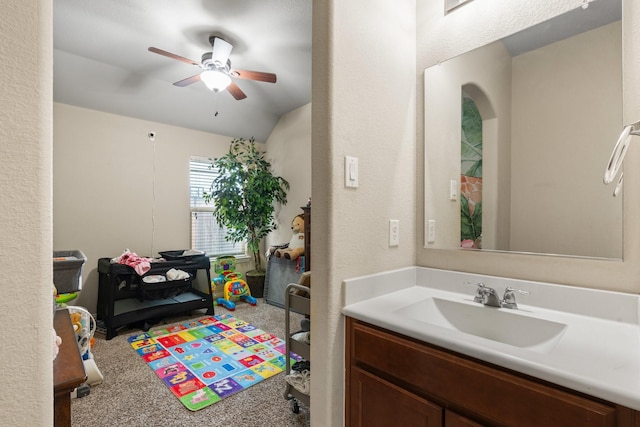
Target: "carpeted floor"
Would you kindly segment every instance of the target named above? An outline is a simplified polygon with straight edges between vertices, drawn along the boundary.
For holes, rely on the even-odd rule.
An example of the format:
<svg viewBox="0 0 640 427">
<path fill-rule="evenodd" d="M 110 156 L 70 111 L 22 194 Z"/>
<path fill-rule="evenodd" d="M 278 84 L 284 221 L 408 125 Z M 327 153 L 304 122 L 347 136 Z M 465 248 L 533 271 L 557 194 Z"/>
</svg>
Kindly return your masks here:
<svg viewBox="0 0 640 427">
<path fill-rule="evenodd" d="M 284 398 L 285 382 L 283 373 L 267 379 L 237 394 L 196 412 L 188 411 L 136 353 L 127 341 L 127 337 L 135 333 L 139 333 L 141 329 L 129 328 L 120 331 L 118 336 L 107 342 L 97 333 L 95 346 L 92 350 L 96 364 L 104 377 L 104 382 L 91 388 L 90 395 L 72 400 L 72 426 L 180 426 L 191 425 L 237 427 L 253 427 L 272 426 L 277 427 L 310 426 L 309 409 L 301 405 L 300 414 L 294 414 L 291 409 L 291 402 Z M 262 299 L 258 299 L 258 304 L 254 307 L 244 303 L 238 303 L 234 312 L 228 312 L 224 307 L 216 307 L 216 314 L 227 312 L 281 338 L 285 339 L 285 313 L 283 309 L 265 303 Z M 156 326 L 183 322 L 187 319 L 205 317 L 205 313 L 195 313 L 191 316 L 168 318 Z M 299 330 L 301 315 L 291 314 L 291 331 Z"/>
</svg>

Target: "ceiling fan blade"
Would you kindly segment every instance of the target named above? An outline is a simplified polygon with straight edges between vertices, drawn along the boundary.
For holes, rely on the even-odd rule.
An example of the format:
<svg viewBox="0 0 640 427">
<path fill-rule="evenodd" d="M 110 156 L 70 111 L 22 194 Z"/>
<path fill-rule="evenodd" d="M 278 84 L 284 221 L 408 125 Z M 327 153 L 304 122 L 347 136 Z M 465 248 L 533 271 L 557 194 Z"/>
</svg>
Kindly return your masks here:
<svg viewBox="0 0 640 427">
<path fill-rule="evenodd" d="M 264 82 L 275 83 L 277 79 L 275 74 L 271 73 L 262 72 L 246 70 L 235 69 L 231 72 L 234 77 L 251 80 L 259 81 Z"/>
<path fill-rule="evenodd" d="M 212 61 L 217 62 L 222 66 L 226 65 L 233 47 L 230 43 L 219 37 L 212 37 L 210 41 L 212 45 Z"/>
<path fill-rule="evenodd" d="M 227 89 L 232 96 L 237 100 L 242 100 L 242 99 L 246 98 L 246 94 L 233 82 L 231 82 L 227 88 Z"/>
<path fill-rule="evenodd" d="M 189 85 L 201 80 L 200 78 L 200 74 L 196 74 L 196 75 L 190 77 L 173 83 L 173 85 L 177 86 L 182 87 Z"/>
<path fill-rule="evenodd" d="M 153 47 L 149 47 L 148 50 L 151 52 L 162 55 L 166 57 L 200 67 L 200 63 L 192 60 L 172 53 Z"/>
</svg>

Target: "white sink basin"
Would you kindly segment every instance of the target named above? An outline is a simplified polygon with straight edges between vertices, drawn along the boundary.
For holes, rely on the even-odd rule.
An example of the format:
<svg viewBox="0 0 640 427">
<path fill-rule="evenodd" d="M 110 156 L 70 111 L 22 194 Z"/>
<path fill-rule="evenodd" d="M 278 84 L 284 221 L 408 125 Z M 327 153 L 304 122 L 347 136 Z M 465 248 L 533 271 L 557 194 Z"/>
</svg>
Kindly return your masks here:
<svg viewBox="0 0 640 427">
<path fill-rule="evenodd" d="M 395 310 L 395 315 L 445 328 L 459 331 L 467 334 L 510 345 L 544 353 L 551 351 L 564 334 L 567 328 L 566 324 L 523 315 L 514 310 L 489 307 L 470 302 L 460 302 L 434 297 L 430 297 Z"/>
<path fill-rule="evenodd" d="M 640 295 L 552 284 L 421 267 L 411 267 L 344 281 L 344 315 L 412 338 L 625 406 L 640 410 Z M 486 307 L 473 301 L 473 291 L 464 286 L 464 282 L 483 282 L 502 295 L 507 287 L 529 291 L 529 295 L 519 300 L 519 309 Z"/>
</svg>

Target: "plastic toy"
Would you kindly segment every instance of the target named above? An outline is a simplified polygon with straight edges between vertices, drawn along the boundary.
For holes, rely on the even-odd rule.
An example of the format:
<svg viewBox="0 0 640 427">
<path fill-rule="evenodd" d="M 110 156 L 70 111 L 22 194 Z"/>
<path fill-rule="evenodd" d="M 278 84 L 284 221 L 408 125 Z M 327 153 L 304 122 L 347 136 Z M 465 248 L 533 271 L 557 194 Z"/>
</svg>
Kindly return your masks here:
<svg viewBox="0 0 640 427">
<path fill-rule="evenodd" d="M 91 350 L 95 342 L 94 335 L 96 328 L 96 323 L 94 318 L 85 308 L 78 306 L 67 306 L 70 316 L 77 340 L 79 349 L 87 377 L 86 383 L 90 386 L 101 384 L 104 378 L 94 361 Z"/>
<path fill-rule="evenodd" d="M 218 298 L 216 300 L 216 305 L 222 305 L 230 311 L 234 311 L 236 306 L 235 301 L 244 301 L 255 307 L 257 302 L 256 298 L 252 297 L 248 284 L 243 279 L 235 279 L 226 282 L 224 285 L 224 297 Z"/>
<path fill-rule="evenodd" d="M 78 297 L 78 292 L 72 292 L 74 293 L 57 294 L 55 298 L 56 304 L 58 304 L 62 307 L 64 307 L 66 303 L 70 302 Z"/>
<path fill-rule="evenodd" d="M 242 279 L 242 275 L 243 274 L 232 271 L 226 271 L 222 273 L 217 277 L 213 278 L 212 281 L 215 285 L 224 285 L 226 282 L 237 279 Z"/>
<path fill-rule="evenodd" d="M 65 307 L 67 302 L 69 302 L 77 298 L 78 296 L 78 292 L 75 292 L 59 294 L 55 285 L 53 285 L 53 291 L 55 303 L 56 307 Z"/>
<path fill-rule="evenodd" d="M 222 274 L 226 272 L 231 272 L 235 271 L 236 265 L 236 261 L 235 257 L 231 256 L 224 256 L 222 257 L 217 257 L 214 261 L 213 267 L 216 274 Z"/>
<path fill-rule="evenodd" d="M 215 305 L 224 307 L 231 311 L 235 310 L 235 302 L 239 300 L 244 301 L 255 307 L 257 299 L 251 296 L 249 285 L 242 279 L 242 274 L 235 271 L 236 261 L 235 257 L 231 256 L 217 257 L 213 263 L 214 271 L 219 276 L 212 278 L 212 293 L 215 286 L 223 286 L 224 293 L 224 297 L 216 298 Z"/>
</svg>

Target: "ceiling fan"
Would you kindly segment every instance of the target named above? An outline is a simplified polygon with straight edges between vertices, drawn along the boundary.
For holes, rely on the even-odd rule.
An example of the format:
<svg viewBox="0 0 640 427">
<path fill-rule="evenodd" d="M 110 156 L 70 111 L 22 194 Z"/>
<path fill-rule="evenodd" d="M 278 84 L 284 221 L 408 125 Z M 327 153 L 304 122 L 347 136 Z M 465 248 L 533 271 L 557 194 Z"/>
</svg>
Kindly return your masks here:
<svg viewBox="0 0 640 427">
<path fill-rule="evenodd" d="M 276 75 L 272 73 L 244 70 L 231 68 L 231 62 L 229 58 L 233 45 L 221 38 L 216 36 L 210 36 L 209 41 L 212 46 L 211 51 L 207 52 L 202 55 L 201 63 L 192 60 L 154 47 L 149 47 L 148 51 L 158 54 L 196 66 L 204 70 L 200 73 L 174 83 L 175 86 L 183 87 L 194 83 L 200 80 L 212 91 L 217 92 L 227 89 L 236 100 L 240 100 L 246 98 L 246 94 L 232 81 L 232 78 L 238 78 L 272 83 L 276 83 Z"/>
</svg>

